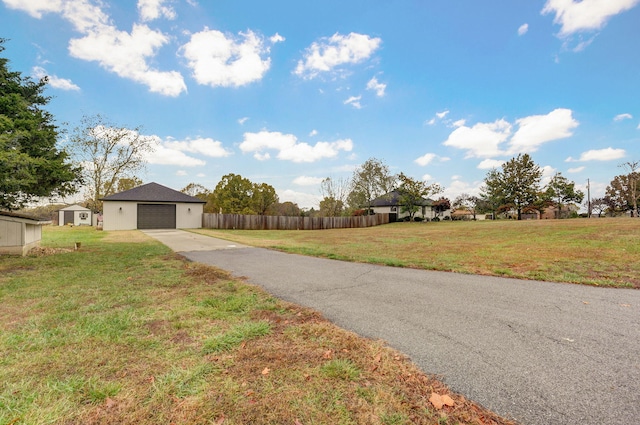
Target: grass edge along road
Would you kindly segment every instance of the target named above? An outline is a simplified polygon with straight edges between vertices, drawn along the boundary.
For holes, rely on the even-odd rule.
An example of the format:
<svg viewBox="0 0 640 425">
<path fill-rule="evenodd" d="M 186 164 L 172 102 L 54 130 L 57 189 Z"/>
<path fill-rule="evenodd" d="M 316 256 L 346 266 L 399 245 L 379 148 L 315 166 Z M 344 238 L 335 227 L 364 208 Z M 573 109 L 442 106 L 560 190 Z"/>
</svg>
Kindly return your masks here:
<svg viewBox="0 0 640 425">
<path fill-rule="evenodd" d="M 248 245 L 319 257 L 392 266 L 546 281 L 573 283 L 613 287 L 640 287 L 640 262 L 635 260 L 640 257 L 640 218 L 602 218 L 597 219 L 542 220 L 520 221 L 507 220 L 489 221 L 470 221 L 415 223 L 397 223 L 361 229 L 343 229 L 304 231 L 266 231 L 191 229 L 196 232 Z"/>
<path fill-rule="evenodd" d="M 29 257 L 0 257 L 0 424 L 225 424 L 506 424 L 511 423 L 450 391 L 441 382 L 419 371 L 407 358 L 378 341 L 368 340 L 334 326 L 313 311 L 275 299 L 257 287 L 245 283 L 216 268 L 188 262 L 139 231 L 102 233 L 91 228 L 45 227 L 42 248 Z M 72 251 L 75 242 L 81 242 L 81 250 Z"/>
</svg>

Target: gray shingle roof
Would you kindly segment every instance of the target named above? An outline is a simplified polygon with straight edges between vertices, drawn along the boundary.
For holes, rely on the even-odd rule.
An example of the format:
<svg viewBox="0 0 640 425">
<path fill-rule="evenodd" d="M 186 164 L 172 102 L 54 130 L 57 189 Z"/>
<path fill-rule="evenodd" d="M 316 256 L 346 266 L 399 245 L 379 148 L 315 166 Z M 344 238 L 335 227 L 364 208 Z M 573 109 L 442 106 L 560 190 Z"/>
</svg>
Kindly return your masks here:
<svg viewBox="0 0 640 425">
<path fill-rule="evenodd" d="M 103 201 L 127 201 L 150 202 L 163 202 L 186 203 L 205 203 L 207 202 L 200 199 L 161 185 L 154 182 L 145 184 L 129 190 L 121 192 L 102 198 Z"/>
</svg>

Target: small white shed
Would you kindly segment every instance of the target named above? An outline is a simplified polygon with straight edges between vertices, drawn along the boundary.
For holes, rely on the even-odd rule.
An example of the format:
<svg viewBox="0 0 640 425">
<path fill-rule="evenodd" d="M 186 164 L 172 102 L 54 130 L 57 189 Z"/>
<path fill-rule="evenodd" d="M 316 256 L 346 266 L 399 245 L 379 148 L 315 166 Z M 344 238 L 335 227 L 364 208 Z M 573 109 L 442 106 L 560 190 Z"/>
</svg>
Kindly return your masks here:
<svg viewBox="0 0 640 425">
<path fill-rule="evenodd" d="M 103 230 L 164 229 L 187 228 L 202 228 L 203 207 L 206 202 L 202 200 L 156 183 L 149 183 L 129 190 L 111 195 L 103 198 Z"/>
<path fill-rule="evenodd" d="M 58 221 L 59 226 L 63 226 L 69 224 L 76 226 L 87 225 L 92 225 L 92 211 L 89 209 L 76 204 L 63 208 L 58 211 L 59 216 Z"/>
<path fill-rule="evenodd" d="M 41 226 L 45 224 L 51 224 L 51 221 L 44 220 L 33 216 L 5 211 L 0 211 L 0 254 L 25 255 L 33 248 L 39 246 L 42 234 Z"/>
</svg>

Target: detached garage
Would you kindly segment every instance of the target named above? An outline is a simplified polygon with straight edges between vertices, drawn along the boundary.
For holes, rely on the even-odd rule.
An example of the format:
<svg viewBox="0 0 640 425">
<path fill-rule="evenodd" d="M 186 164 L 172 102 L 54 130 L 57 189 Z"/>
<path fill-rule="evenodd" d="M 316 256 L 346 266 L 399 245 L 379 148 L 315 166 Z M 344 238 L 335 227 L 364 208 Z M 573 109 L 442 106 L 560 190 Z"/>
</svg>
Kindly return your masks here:
<svg viewBox="0 0 640 425">
<path fill-rule="evenodd" d="M 103 230 L 164 229 L 187 228 L 200 228 L 202 224 L 203 207 L 206 202 L 183 193 L 156 183 L 149 183 L 130 190 L 111 195 L 103 198 Z"/>
</svg>

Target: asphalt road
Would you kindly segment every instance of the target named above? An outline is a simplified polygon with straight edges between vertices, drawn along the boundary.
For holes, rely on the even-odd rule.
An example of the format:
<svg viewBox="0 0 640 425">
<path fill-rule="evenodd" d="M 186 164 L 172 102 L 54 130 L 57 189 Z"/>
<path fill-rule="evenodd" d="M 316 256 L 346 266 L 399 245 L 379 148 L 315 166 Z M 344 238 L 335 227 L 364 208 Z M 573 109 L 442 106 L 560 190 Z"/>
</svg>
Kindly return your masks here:
<svg viewBox="0 0 640 425">
<path fill-rule="evenodd" d="M 407 355 L 426 373 L 438 375 L 454 390 L 504 416 L 526 425 L 575 424 L 640 424 L 640 290 L 613 289 L 395 268 L 307 257 L 236 245 L 214 239 L 217 245 L 208 250 L 205 240 L 197 250 L 190 250 L 188 241 L 177 230 L 156 238 L 191 260 L 212 265 L 244 277 L 282 299 L 316 309 L 337 325 L 367 337 L 384 340 Z"/>
</svg>

